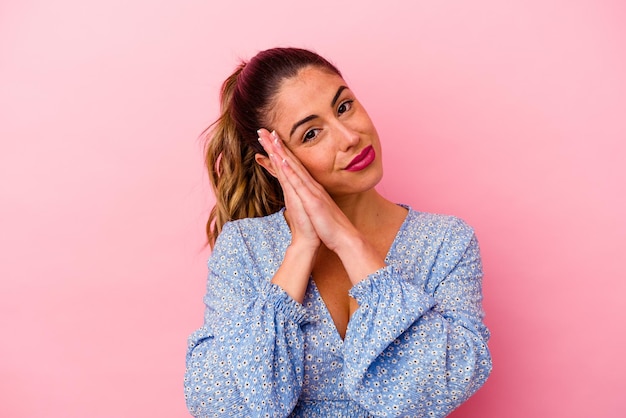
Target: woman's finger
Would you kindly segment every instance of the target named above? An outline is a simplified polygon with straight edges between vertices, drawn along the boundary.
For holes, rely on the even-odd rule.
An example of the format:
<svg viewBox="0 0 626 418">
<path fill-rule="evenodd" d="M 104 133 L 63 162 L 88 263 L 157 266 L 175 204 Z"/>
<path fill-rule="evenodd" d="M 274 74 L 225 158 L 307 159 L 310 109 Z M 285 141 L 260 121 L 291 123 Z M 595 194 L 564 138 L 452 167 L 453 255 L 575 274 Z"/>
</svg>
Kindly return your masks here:
<svg viewBox="0 0 626 418">
<path fill-rule="evenodd" d="M 295 156 L 284 146 L 276 134 L 263 130 L 259 132 L 262 144 L 264 144 L 265 149 L 272 157 L 275 169 L 284 191 L 290 191 L 290 200 L 298 202 L 299 210 L 304 211 L 320 239 L 330 248 L 334 248 L 337 235 L 348 229 L 353 229 L 352 225 L 327 192 L 308 172 Z"/>
<path fill-rule="evenodd" d="M 320 240 L 306 211 L 300 197 L 290 181 L 286 178 L 286 174 L 284 170 L 286 166 L 286 162 L 277 152 L 275 145 L 271 140 L 267 131 L 263 132 L 259 129 L 259 140 L 268 154 L 272 167 L 279 182 L 282 188 L 285 204 L 292 227 L 292 233 L 295 240 L 303 239 L 307 242 L 314 242 L 313 246 L 319 245 Z"/>
<path fill-rule="evenodd" d="M 302 183 L 308 187 L 313 187 L 320 190 L 324 189 L 310 174 L 300 161 L 283 142 L 274 130 L 271 134 L 276 151 L 279 156 L 282 157 L 282 161 L 290 166 L 294 173 L 300 177 L 302 181 Z"/>
<path fill-rule="evenodd" d="M 274 130 L 271 134 L 267 130 L 263 129 L 258 131 L 265 150 L 270 154 L 273 155 L 275 168 L 280 175 L 279 181 L 282 183 L 289 183 L 290 187 L 298 196 L 303 203 L 305 210 L 310 214 L 331 213 L 337 214 L 341 212 L 324 188 L 312 177 L 308 171 L 282 141 Z"/>
<path fill-rule="evenodd" d="M 271 132 L 271 133 L 265 129 L 260 129 L 258 132 L 261 143 L 268 154 L 273 154 L 277 156 L 278 161 L 289 164 L 294 174 L 301 178 L 303 185 L 319 190 L 323 190 L 323 187 L 317 183 L 295 155 L 289 149 L 279 137 L 275 131 Z"/>
</svg>

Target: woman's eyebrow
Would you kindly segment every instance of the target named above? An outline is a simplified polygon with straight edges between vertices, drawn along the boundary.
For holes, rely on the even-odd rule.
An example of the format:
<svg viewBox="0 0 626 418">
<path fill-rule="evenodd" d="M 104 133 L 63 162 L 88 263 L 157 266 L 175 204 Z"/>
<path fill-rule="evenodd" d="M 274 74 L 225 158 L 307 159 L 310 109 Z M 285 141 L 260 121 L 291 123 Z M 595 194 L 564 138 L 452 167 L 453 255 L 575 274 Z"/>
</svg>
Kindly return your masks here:
<svg viewBox="0 0 626 418">
<path fill-rule="evenodd" d="M 293 125 L 289 135 L 289 137 L 291 137 L 297 128 L 301 125 L 305 123 L 318 117 L 317 115 L 310 115 L 297 122 Z M 331 107 L 334 107 L 342 92 L 344 90 L 348 88 L 348 87 L 343 85 L 338 88 L 338 89 L 333 98 L 331 102 Z"/>
<path fill-rule="evenodd" d="M 299 121 L 294 124 L 290 132 L 289 137 L 291 137 L 297 128 L 301 125 L 309 121 L 318 117 L 317 115 L 310 115 L 306 117 Z"/>
<path fill-rule="evenodd" d="M 343 85 L 339 87 L 335 95 L 332 100 L 331 105 L 331 107 L 334 107 L 342 91 L 348 87 Z"/>
</svg>

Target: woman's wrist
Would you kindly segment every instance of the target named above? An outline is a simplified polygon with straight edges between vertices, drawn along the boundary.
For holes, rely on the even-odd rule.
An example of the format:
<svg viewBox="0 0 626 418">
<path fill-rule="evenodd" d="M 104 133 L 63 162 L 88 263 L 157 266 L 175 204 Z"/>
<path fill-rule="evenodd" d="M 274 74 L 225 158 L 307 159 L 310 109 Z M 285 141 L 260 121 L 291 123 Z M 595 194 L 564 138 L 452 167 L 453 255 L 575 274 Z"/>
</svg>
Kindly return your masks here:
<svg viewBox="0 0 626 418">
<path fill-rule="evenodd" d="M 292 243 L 286 251 L 281 265 L 272 279 L 271 282 L 282 288 L 288 295 L 299 303 L 303 302 L 308 283 L 315 259 L 317 253 L 317 249 L 303 244 Z"/>
<path fill-rule="evenodd" d="M 336 252 L 340 259 L 352 283 L 356 284 L 366 278 L 371 274 L 386 266 L 384 258 L 360 233 L 353 235 L 347 236 L 342 245 L 337 248 Z"/>
</svg>

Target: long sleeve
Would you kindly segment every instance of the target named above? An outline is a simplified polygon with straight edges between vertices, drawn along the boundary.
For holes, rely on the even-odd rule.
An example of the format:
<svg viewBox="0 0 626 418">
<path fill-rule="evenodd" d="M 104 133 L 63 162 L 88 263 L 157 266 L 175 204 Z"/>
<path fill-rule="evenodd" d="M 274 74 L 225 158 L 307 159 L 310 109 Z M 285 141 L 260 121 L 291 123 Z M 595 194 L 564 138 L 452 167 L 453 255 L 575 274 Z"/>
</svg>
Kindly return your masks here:
<svg viewBox="0 0 626 418">
<path fill-rule="evenodd" d="M 226 416 L 239 417 L 284 417 L 289 415 L 298 400 L 303 380 L 303 339 L 300 326 L 305 320 L 305 308 L 290 297 L 279 287 L 269 281 L 279 260 L 273 260 L 260 266 L 249 255 L 249 242 L 245 241 L 236 223 L 227 223 L 220 234 L 209 262 L 209 275 L 206 295 L 204 299 L 206 307 L 204 325 L 190 336 L 186 361 L 185 396 L 188 408 L 192 415 L 198 417 Z"/>
<path fill-rule="evenodd" d="M 359 307 L 350 320 L 343 348 L 346 389 L 353 399 L 373 416 L 443 417 L 468 398 L 484 383 L 491 371 L 491 359 L 486 343 L 490 335 L 483 323 L 482 296 L 482 270 L 478 244 L 471 228 L 457 218 L 445 218 L 447 225 L 436 246 L 424 247 L 421 243 L 432 241 L 433 223 L 422 226 L 416 238 L 403 243 L 396 249 L 402 256 L 352 288 L 350 294 L 359 302 Z M 415 267 L 410 264 L 410 259 L 415 261 Z"/>
</svg>

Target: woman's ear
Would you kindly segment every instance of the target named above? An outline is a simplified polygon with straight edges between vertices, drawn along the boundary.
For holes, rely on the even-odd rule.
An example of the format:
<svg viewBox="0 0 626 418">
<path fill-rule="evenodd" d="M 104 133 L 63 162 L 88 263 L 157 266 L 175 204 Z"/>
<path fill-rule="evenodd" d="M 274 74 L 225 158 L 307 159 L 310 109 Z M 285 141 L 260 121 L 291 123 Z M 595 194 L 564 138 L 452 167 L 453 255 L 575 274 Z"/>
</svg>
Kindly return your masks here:
<svg viewBox="0 0 626 418">
<path fill-rule="evenodd" d="M 277 177 L 277 175 L 272 163 L 268 156 L 258 153 L 256 154 L 255 155 L 255 161 L 271 174 L 273 177 Z"/>
</svg>

